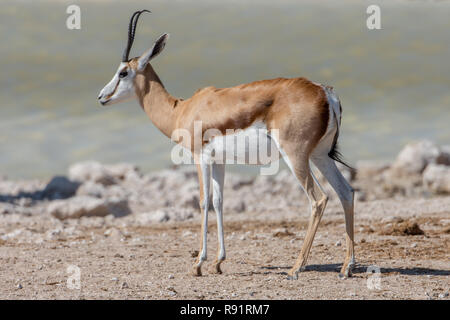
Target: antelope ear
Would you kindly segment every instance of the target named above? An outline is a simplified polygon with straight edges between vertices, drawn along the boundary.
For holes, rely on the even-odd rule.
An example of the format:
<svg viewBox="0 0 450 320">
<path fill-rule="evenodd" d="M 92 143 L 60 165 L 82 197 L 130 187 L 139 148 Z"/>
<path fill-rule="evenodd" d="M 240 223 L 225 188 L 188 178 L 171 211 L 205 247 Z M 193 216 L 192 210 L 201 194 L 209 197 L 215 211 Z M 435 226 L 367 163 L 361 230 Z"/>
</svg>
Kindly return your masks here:
<svg viewBox="0 0 450 320">
<path fill-rule="evenodd" d="M 168 35 L 167 33 L 162 35 L 157 39 L 152 47 L 141 55 L 138 59 L 138 70 L 140 71 L 144 70 L 144 69 L 150 60 L 151 60 L 155 57 L 160 53 L 161 53 L 165 46 L 166 42 L 169 37 L 169 33 Z"/>
</svg>

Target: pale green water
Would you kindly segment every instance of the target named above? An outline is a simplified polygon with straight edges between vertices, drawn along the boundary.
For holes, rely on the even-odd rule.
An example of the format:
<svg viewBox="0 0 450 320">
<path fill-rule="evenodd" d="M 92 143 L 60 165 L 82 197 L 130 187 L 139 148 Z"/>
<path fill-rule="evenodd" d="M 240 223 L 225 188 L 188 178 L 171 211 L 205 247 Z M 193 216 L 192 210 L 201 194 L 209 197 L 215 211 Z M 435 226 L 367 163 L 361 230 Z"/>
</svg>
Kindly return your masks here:
<svg viewBox="0 0 450 320">
<path fill-rule="evenodd" d="M 341 148 L 346 158 L 352 163 L 359 159 L 380 159 L 393 157 L 405 142 L 419 138 L 430 138 L 439 143 L 450 143 L 450 2 L 381 2 L 383 30 L 370 31 L 365 26 L 367 2 L 331 1 L 303 2 L 289 1 L 280 3 L 252 5 L 246 1 L 216 4 L 201 2 L 124 1 L 111 3 L 79 2 L 82 12 L 82 30 L 66 30 L 66 3 L 41 1 L 25 2 L 3 1 L 0 13 L 1 62 L 0 85 L 0 174 L 16 177 L 38 177 L 65 172 L 68 165 L 76 161 L 94 159 L 106 162 L 130 161 L 148 170 L 170 167 L 171 143 L 156 130 L 135 101 L 106 108 L 97 104 L 96 97 L 100 89 L 109 81 L 119 62 L 125 42 L 129 15 L 136 9 L 148 8 L 154 13 L 141 18 L 132 57 L 145 50 L 160 33 L 169 32 L 171 37 L 164 53 L 152 63 L 169 91 L 176 96 L 188 98 L 199 87 L 210 85 L 224 87 L 266 78 L 305 76 L 314 81 L 333 85 L 341 98 L 344 110 Z"/>
</svg>

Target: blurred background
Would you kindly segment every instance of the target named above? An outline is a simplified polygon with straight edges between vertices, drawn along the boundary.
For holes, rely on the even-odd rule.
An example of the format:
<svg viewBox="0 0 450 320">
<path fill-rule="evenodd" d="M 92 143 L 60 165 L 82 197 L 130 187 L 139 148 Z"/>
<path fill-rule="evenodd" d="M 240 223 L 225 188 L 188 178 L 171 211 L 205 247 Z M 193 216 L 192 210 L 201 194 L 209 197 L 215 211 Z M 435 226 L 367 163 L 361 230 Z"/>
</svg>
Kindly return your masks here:
<svg viewBox="0 0 450 320">
<path fill-rule="evenodd" d="M 170 93 L 177 97 L 188 98 L 199 88 L 205 86 L 228 87 L 251 81 L 279 77 L 306 77 L 316 82 L 332 85 L 341 98 L 344 111 L 340 145 L 345 158 L 352 164 L 361 159 L 391 159 L 407 141 L 426 137 L 441 144 L 450 142 L 450 3 L 446 1 L 376 1 L 381 8 L 381 30 L 368 30 L 366 26 L 366 9 L 373 1 L 212 1 L 86 1 L 15 1 L 3 0 L 0 15 L 1 61 L 0 84 L 0 175 L 21 178 L 44 177 L 65 172 L 68 166 L 76 161 L 92 159 L 107 163 L 128 162 L 137 164 L 146 171 L 171 167 L 170 152 L 173 144 L 155 128 L 136 101 L 101 108 L 96 99 L 99 90 L 110 80 L 120 61 L 127 37 L 127 26 L 131 13 L 138 9 L 150 9 L 153 13 L 141 17 L 131 56 L 137 56 L 150 46 L 160 33 L 169 32 L 171 37 L 165 50 L 152 64 Z M 78 4 L 81 8 L 81 30 L 67 30 L 66 24 L 68 4 Z M 248 167 L 228 166 L 233 170 L 252 174 L 257 171 Z"/>
</svg>

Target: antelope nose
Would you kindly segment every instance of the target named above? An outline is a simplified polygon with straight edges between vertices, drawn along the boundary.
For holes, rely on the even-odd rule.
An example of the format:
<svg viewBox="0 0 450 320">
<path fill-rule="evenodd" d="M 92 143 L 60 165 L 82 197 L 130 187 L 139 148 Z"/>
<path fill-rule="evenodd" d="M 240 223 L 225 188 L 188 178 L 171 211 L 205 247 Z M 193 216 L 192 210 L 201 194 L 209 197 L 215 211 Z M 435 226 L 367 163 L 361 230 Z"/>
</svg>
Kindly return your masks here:
<svg viewBox="0 0 450 320">
<path fill-rule="evenodd" d="M 103 96 L 104 95 L 100 93 L 98 97 L 98 100 L 100 100 Z"/>
</svg>

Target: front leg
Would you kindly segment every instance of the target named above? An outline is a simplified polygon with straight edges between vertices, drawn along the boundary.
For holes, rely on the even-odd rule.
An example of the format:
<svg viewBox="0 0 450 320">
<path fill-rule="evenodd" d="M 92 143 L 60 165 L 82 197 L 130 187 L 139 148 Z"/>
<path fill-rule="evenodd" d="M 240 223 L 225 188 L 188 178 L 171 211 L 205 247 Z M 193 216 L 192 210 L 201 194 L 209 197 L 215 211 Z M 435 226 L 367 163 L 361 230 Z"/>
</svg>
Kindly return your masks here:
<svg viewBox="0 0 450 320">
<path fill-rule="evenodd" d="M 225 259 L 226 254 L 225 253 L 224 237 L 223 228 L 223 191 L 224 179 L 225 165 L 221 164 L 213 163 L 212 166 L 213 195 L 213 206 L 216 213 L 217 219 L 218 246 L 217 258 L 214 264 L 213 268 L 213 272 L 220 274 L 222 273 L 220 266 Z"/>
<path fill-rule="evenodd" d="M 210 189 L 210 164 L 202 161 L 202 156 L 198 162 L 197 160 L 197 167 L 200 190 L 200 208 L 202 215 L 202 226 L 201 231 L 202 233 L 199 253 L 197 261 L 193 267 L 193 274 L 196 276 L 202 276 L 201 267 L 202 263 L 207 259 L 207 242 L 208 220 L 209 197 Z"/>
</svg>

